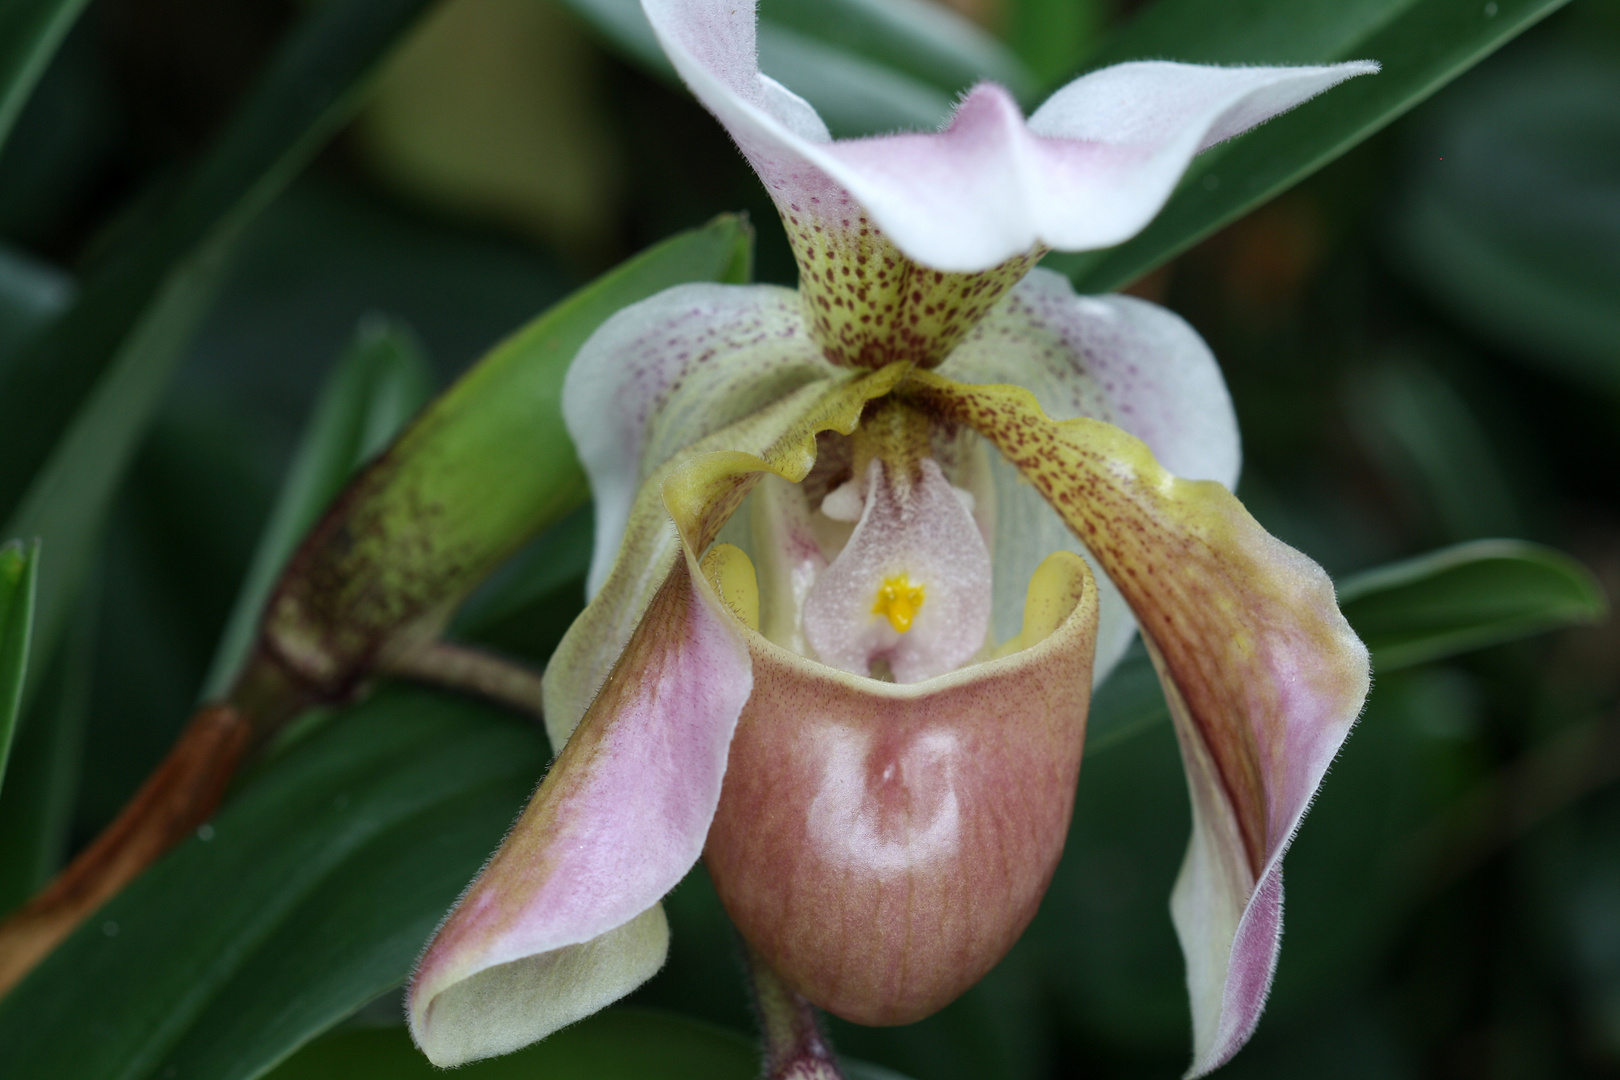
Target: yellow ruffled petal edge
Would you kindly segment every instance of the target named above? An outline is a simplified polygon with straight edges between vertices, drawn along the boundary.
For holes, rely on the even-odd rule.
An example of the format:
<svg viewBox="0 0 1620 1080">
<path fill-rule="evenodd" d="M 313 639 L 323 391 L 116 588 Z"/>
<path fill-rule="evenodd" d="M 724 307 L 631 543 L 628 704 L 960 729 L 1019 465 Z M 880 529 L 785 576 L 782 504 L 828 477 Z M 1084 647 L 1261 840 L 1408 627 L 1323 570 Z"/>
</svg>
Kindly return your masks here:
<svg viewBox="0 0 1620 1080">
<path fill-rule="evenodd" d="M 1367 652 L 1338 610 L 1331 581 L 1319 565 L 1266 533 L 1230 492 L 1216 482 L 1180 480 L 1160 467 L 1144 443 L 1111 425 L 1090 419 L 1052 421 L 1027 390 L 1009 386 L 970 386 L 917 370 L 898 393 L 943 419 L 964 423 L 981 433 L 1036 487 L 1089 549 L 1129 602 L 1158 666 L 1181 742 L 1194 808 L 1194 835 L 1174 898 L 1174 915 L 1187 959 L 1195 1029 L 1194 1076 L 1214 1068 L 1241 1047 L 1257 1022 L 1274 967 L 1281 914 L 1280 860 L 1322 776 L 1360 710 L 1371 681 Z"/>
</svg>

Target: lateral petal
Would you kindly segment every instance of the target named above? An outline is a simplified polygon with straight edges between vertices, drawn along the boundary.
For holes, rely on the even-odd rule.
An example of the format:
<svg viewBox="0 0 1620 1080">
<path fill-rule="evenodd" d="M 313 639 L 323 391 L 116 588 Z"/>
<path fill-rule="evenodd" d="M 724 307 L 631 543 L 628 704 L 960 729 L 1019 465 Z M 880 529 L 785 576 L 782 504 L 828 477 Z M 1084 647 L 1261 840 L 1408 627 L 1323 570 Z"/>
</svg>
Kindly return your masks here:
<svg viewBox="0 0 1620 1080">
<path fill-rule="evenodd" d="M 1367 652 L 1338 610 L 1331 582 L 1319 566 L 1266 533 L 1226 488 L 1212 481 L 1182 481 L 1161 468 L 1142 441 L 1104 422 L 1083 418 L 1053 421 L 1027 390 L 1006 386 L 965 386 L 930 372 L 914 372 L 901 392 L 936 413 L 976 428 L 1019 468 L 1086 544 L 1129 602 L 1160 672 L 1182 747 L 1194 812 L 1193 838 L 1173 897 L 1172 912 L 1187 960 L 1195 1045 L 1190 1075 L 1203 1075 L 1229 1058 L 1247 1040 L 1259 1018 L 1276 960 L 1281 914 L 1281 860 L 1325 771 L 1359 712 L 1370 684 Z"/>
<path fill-rule="evenodd" d="M 695 592 L 685 561 L 680 562 L 657 592 L 610 677 L 511 832 L 443 924 L 419 963 L 410 993 L 409 1016 L 413 1036 L 428 1058 L 441 1067 L 512 1051 L 591 1013 L 633 989 L 662 966 L 668 931 L 656 904 L 696 862 L 717 804 L 732 732 L 752 688 L 751 663 L 733 619 Z"/>
<path fill-rule="evenodd" d="M 657 901 L 696 863 L 719 799 L 732 732 L 752 688 L 751 663 L 739 622 L 703 578 L 696 556 L 707 548 L 753 482 L 725 467 L 735 457 L 765 463 L 780 474 L 801 480 L 814 462 L 816 435 L 823 430 L 853 431 L 866 401 L 888 392 L 905 374 L 904 367 L 819 381 L 718 432 L 653 477 L 642 499 L 658 499 L 667 523 L 679 505 L 680 540 L 619 653 L 522 817 L 441 927 L 419 963 L 410 991 L 409 1018 L 414 1039 L 435 1064 L 451 1065 L 516 1049 L 619 998 L 661 966 L 668 936 Z M 700 503 L 670 501 L 695 483 L 708 494 Z M 616 598 L 613 578 L 593 608 Z M 548 711 L 555 682 L 547 681 Z"/>
<path fill-rule="evenodd" d="M 905 255 L 937 271 L 980 272 L 1041 247 L 1079 250 L 1113 245 L 1140 231 L 1165 200 L 1195 153 L 1294 106 L 1349 77 L 1377 70 L 1370 62 L 1295 68 L 1220 68 L 1162 62 L 1123 64 L 1082 77 L 1053 95 L 1026 123 L 1010 93 L 990 83 L 977 87 L 962 101 L 944 131 L 831 142 L 811 107 L 758 71 L 754 3 L 725 0 L 643 0 L 643 7 L 671 62 L 694 93 L 727 128 L 788 218 L 790 207 L 826 226 L 848 228 L 851 198 Z"/>
<path fill-rule="evenodd" d="M 812 380 L 836 374 L 807 335 L 797 294 L 775 286 L 735 286 L 700 283 L 677 286 L 616 312 L 581 347 L 565 378 L 563 416 L 591 484 L 596 516 L 596 542 L 587 588 L 588 596 L 600 591 L 619 551 L 637 491 L 650 473 L 680 450 Z"/>
<path fill-rule="evenodd" d="M 954 381 L 975 384 L 1010 383 L 1031 390 L 1046 416 L 1059 421 L 1084 416 L 1108 422 L 1140 438 L 1168 471 L 1185 479 L 1210 479 L 1235 488 L 1241 460 L 1236 416 L 1217 362 L 1197 332 L 1172 311 L 1127 295 L 1077 296 L 1067 277 L 1036 267 L 997 305 L 937 370 Z M 1033 486 L 1021 480 L 1014 466 L 997 455 L 991 466 L 996 489 L 995 578 L 1004 581 L 1024 581 L 1051 551 L 1071 550 L 1090 558 L 1080 541 Z M 1100 684 L 1125 651 L 1135 631 L 1134 618 L 1112 582 L 1099 571 L 1100 619 L 1095 681 Z M 1016 594 L 998 592 L 994 623 L 998 640 L 1017 632 L 1021 611 Z"/>
<path fill-rule="evenodd" d="M 826 392 L 851 378 L 825 361 L 805 336 L 798 298 L 791 291 L 769 286 L 688 285 L 674 288 L 615 314 L 586 342 L 569 371 L 564 389 L 564 412 L 596 498 L 596 545 L 588 587 L 592 602 L 570 628 L 548 666 L 544 681 L 546 725 L 554 747 L 562 747 L 627 642 L 651 597 L 673 567 L 679 545 L 654 479 L 685 447 L 759 449 L 799 420 Z"/>
</svg>

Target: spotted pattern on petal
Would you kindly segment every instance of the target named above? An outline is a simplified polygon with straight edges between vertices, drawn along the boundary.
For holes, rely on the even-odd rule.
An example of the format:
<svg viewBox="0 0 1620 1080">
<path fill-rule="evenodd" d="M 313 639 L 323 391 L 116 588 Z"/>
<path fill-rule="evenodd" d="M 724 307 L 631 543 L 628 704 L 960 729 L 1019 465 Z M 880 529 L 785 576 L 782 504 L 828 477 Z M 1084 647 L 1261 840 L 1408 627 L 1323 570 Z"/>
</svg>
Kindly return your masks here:
<svg viewBox="0 0 1620 1080">
<path fill-rule="evenodd" d="M 1331 582 L 1316 563 L 1267 534 L 1226 488 L 1212 481 L 1184 481 L 1164 471 L 1141 441 L 1107 423 L 1083 418 L 1057 422 L 1046 417 L 1028 391 L 1008 386 L 965 386 L 929 373 L 916 371 L 903 388 L 927 406 L 980 431 L 1041 492 L 1093 553 L 1124 594 L 1185 706 L 1195 737 L 1209 750 L 1237 823 L 1249 874 L 1256 875 L 1289 840 L 1322 774 L 1359 711 L 1368 686 L 1367 653 L 1338 610 Z"/>
<path fill-rule="evenodd" d="M 908 361 L 924 368 L 937 366 L 1045 253 L 1038 249 L 1015 257 L 987 270 L 970 273 L 933 271 L 904 256 L 846 193 L 807 195 L 800 201 L 778 204 L 800 269 L 799 289 L 812 335 L 832 363 L 854 367 L 877 368 L 896 361 Z"/>
</svg>

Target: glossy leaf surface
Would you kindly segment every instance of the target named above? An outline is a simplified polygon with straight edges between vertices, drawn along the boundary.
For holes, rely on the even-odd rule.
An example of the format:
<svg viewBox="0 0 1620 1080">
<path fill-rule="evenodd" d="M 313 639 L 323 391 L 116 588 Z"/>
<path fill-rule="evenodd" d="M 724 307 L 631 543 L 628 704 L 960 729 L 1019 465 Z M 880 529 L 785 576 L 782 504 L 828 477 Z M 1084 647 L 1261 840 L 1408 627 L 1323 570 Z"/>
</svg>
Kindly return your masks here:
<svg viewBox="0 0 1620 1080">
<path fill-rule="evenodd" d="M 956 94 L 983 78 L 1001 82 L 1026 95 L 1034 81 L 1017 57 L 988 34 L 941 5 L 907 0 L 763 0 L 759 7 L 759 47 L 762 70 L 808 100 L 836 135 L 870 134 L 900 128 L 933 127 L 948 117 Z M 569 6 L 638 64 L 673 81 L 674 74 L 641 10 L 639 0 L 568 0 Z"/>
<path fill-rule="evenodd" d="M 1558 551 L 1521 541 L 1491 540 L 1462 544 L 1350 577 L 1338 586 L 1342 610 L 1373 653 L 1374 672 L 1386 672 L 1556 628 L 1601 619 L 1608 606 L 1600 588 L 1585 567 Z"/>
<path fill-rule="evenodd" d="M 609 316 L 621 308 L 683 281 L 745 281 L 750 267 L 751 231 L 742 220 L 725 216 L 700 229 L 679 235 L 621 265 L 518 330 L 430 405 L 384 456 L 360 475 L 301 548 L 272 598 L 264 631 L 272 649 L 313 683 L 340 692 L 359 676 L 378 650 L 402 633 L 425 633 L 507 557 L 545 528 L 587 501 L 588 487 L 559 414 L 563 377 L 581 343 Z"/>
<path fill-rule="evenodd" d="M 4 368 L 14 350 L 61 312 L 72 297 L 73 287 L 66 275 L 4 245 L 0 245 L 0 371 Z"/>
<path fill-rule="evenodd" d="M 38 542 L 27 546 L 15 541 L 0 545 L 0 788 L 2 790 L 28 668 L 39 551 Z"/>
<path fill-rule="evenodd" d="M 265 601 L 293 550 L 357 468 L 381 452 L 431 395 L 431 377 L 424 354 L 407 327 L 375 317 L 364 322 L 324 386 L 253 559 L 219 646 L 201 697 L 206 700 L 224 695 L 252 644 Z"/>
<path fill-rule="evenodd" d="M 108 500 L 214 290 L 236 234 L 301 168 L 357 105 L 359 88 L 385 50 L 425 7 L 425 0 L 342 0 L 316 8 L 283 44 L 227 131 L 166 211 L 89 280 L 72 308 L 0 373 L 0 446 L 14 464 L 0 476 L 0 507 L 12 535 L 42 535 L 54 553 L 41 578 L 38 629 L 41 649 L 48 652 L 89 563 Z"/>
<path fill-rule="evenodd" d="M 14 0 L 0 8 L 0 146 L 4 143 L 30 93 L 56 49 L 85 6 L 87 0 Z"/>
<path fill-rule="evenodd" d="M 1620 66 L 1603 51 L 1542 48 L 1472 76 L 1442 99 L 1412 142 L 1410 157 L 1415 176 L 1390 238 L 1402 269 L 1480 336 L 1612 396 L 1620 394 L 1620 216 L 1612 208 L 1620 204 Z"/>
<path fill-rule="evenodd" d="M 542 1041 L 510 1055 L 470 1063 L 457 1069 L 458 1080 L 529 1080 L 535 1076 L 552 1080 L 754 1080 L 758 1075 L 759 1051 L 739 1033 L 677 1015 L 636 1008 L 614 1008 L 586 1019 Z M 444 1076 L 412 1044 L 403 1027 L 341 1029 L 316 1040 L 269 1073 L 267 1080 L 431 1080 Z M 843 1067 L 848 1080 L 907 1080 L 901 1074 L 863 1062 L 844 1060 Z"/>
<path fill-rule="evenodd" d="M 0 1004 L 0 1033 L 10 1078 L 187 1077 L 242 1080 L 258 1075 L 308 1038 L 404 979 L 429 932 L 495 844 L 544 767 L 547 744 L 534 728 L 486 706 L 420 691 L 389 691 L 297 742 L 263 768 L 212 822 L 109 903 Z"/>
<path fill-rule="evenodd" d="M 673 1015 L 630 1009 L 614 1009 L 596 1015 L 511 1055 L 468 1063 L 453 1074 L 471 1080 L 527 1080 L 532 1077 L 567 1080 L 752 1080 L 758 1073 L 758 1053 L 741 1035 Z M 416 1049 L 403 1027 L 337 1031 L 313 1043 L 272 1072 L 268 1080 L 428 1080 L 445 1075 Z"/>
<path fill-rule="evenodd" d="M 1106 292 L 1128 283 L 1307 176 L 1390 123 L 1497 48 L 1562 5 L 1566 0 L 1502 0 L 1487 4 L 1467 0 L 1258 0 L 1237 4 L 1221 0 L 1159 0 L 1113 38 L 1087 63 L 1091 69 L 1126 60 L 1152 58 L 1219 64 L 1318 64 L 1368 58 L 1384 65 L 1381 74 L 1356 80 L 1196 160 L 1175 196 L 1149 227 L 1129 242 L 1107 251 L 1051 257 L 1047 264 L 1070 274 L 1081 292 Z"/>
</svg>

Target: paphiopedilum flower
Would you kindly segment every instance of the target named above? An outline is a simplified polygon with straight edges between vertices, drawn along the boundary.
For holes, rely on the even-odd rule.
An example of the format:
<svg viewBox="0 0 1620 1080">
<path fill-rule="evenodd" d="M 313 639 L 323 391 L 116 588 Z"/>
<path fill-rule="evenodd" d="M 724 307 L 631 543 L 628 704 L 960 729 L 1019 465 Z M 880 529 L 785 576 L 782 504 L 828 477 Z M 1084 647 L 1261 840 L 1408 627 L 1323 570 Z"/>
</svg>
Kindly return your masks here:
<svg viewBox="0 0 1620 1080">
<path fill-rule="evenodd" d="M 1264 532 L 1231 493 L 1240 463 L 1235 418 L 1216 363 L 1197 334 L 1171 312 L 1126 296 L 1076 297 L 1063 277 L 1032 267 L 1046 248 L 1094 248 L 1123 241 L 1153 217 L 1194 154 L 1375 65 L 1292 68 L 1125 64 L 1076 79 L 1026 120 L 1002 88 L 974 88 L 942 132 L 833 142 L 811 107 L 757 70 L 752 3 L 735 0 L 643 0 L 646 12 L 681 76 L 731 133 L 778 203 L 800 265 L 800 288 L 681 286 L 618 313 L 582 348 L 569 374 L 563 407 L 596 496 L 597 538 L 588 605 L 559 648 L 545 676 L 546 723 L 560 754 L 520 820 L 423 954 L 410 994 L 411 1030 L 429 1058 L 444 1065 L 516 1049 L 621 997 L 660 968 L 669 932 L 658 901 L 704 856 L 720 896 L 746 940 L 788 985 L 816 1004 L 860 1023 L 907 1023 L 946 1005 L 1001 958 L 1033 915 L 1061 852 L 1078 772 L 1090 691 L 1140 629 L 1171 706 L 1192 796 L 1193 836 L 1170 906 L 1186 957 L 1194 1025 L 1194 1075 L 1224 1062 L 1252 1032 L 1269 987 L 1281 933 L 1281 857 L 1368 690 L 1368 663 L 1320 567 Z"/>
</svg>

